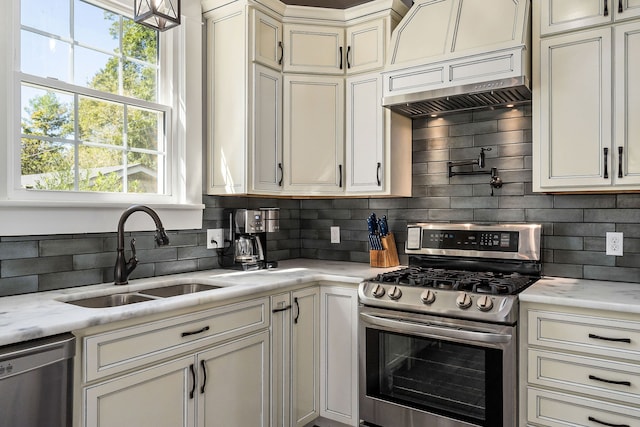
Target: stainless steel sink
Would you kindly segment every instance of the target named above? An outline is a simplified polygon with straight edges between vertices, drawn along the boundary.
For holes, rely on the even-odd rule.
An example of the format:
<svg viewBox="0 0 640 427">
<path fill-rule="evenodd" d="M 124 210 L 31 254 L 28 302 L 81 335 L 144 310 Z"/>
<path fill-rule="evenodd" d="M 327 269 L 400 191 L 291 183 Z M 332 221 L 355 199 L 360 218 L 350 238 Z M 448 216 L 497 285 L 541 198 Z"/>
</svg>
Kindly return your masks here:
<svg viewBox="0 0 640 427">
<path fill-rule="evenodd" d="M 114 294 L 102 296 L 69 301 L 67 303 L 89 308 L 101 308 L 114 307 L 131 304 L 152 300 L 153 298 L 134 293 L 122 293 L 118 294 Z"/>
<path fill-rule="evenodd" d="M 205 291 L 220 288 L 220 286 L 209 285 L 198 283 L 192 283 L 190 284 L 180 284 L 149 289 L 139 291 L 141 294 L 164 298 L 169 297 L 182 295 Z"/>
</svg>

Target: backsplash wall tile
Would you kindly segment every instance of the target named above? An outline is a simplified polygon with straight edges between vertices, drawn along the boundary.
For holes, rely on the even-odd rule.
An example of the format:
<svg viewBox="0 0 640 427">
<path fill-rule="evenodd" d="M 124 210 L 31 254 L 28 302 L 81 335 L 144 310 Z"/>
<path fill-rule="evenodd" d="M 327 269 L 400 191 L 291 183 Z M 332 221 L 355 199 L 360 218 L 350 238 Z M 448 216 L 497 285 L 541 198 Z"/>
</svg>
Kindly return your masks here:
<svg viewBox="0 0 640 427">
<path fill-rule="evenodd" d="M 531 107 L 517 109 L 455 114 L 437 119 L 421 119 L 413 121 L 413 198 L 349 199 L 307 199 L 303 200 L 204 196 L 203 230 L 169 232 L 171 246 L 156 248 L 152 232 L 126 233 L 126 241 L 135 236 L 140 263 L 131 276 L 137 278 L 215 268 L 219 266 L 216 252 L 206 249 L 206 228 L 223 228 L 226 223 L 225 210 L 239 208 L 280 207 L 280 232 L 268 234 L 268 251 L 270 259 L 279 260 L 301 257 L 369 263 L 366 217 L 372 212 L 389 217 L 390 230 L 395 234 L 402 262 L 407 262 L 403 250 L 407 223 L 420 221 L 539 222 L 543 224 L 543 273 L 549 275 L 640 283 L 640 194 L 562 195 L 535 194 L 531 192 Z M 114 233 L 75 235 L 0 237 L 0 296 L 113 281 L 116 239 L 114 223 Z M 447 161 L 477 159 L 481 147 L 486 148 L 486 171 L 495 166 L 505 184 L 492 195 L 488 175 L 448 177 Z M 605 256 L 605 234 L 609 231 L 624 232 L 624 257 Z M 333 224 L 341 227 L 341 244 L 330 244 L 330 228 Z"/>
</svg>

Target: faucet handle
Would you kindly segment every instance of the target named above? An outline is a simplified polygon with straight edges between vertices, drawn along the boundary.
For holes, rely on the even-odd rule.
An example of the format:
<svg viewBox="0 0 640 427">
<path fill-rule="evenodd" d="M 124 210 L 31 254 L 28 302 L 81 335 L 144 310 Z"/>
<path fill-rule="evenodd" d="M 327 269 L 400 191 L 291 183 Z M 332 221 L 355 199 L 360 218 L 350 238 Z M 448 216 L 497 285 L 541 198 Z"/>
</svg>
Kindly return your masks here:
<svg viewBox="0 0 640 427">
<path fill-rule="evenodd" d="M 138 261 L 136 254 L 135 242 L 135 238 L 132 238 L 130 244 L 132 255 L 130 259 L 128 260 L 127 265 L 127 275 L 129 274 L 136 268 Z"/>
</svg>

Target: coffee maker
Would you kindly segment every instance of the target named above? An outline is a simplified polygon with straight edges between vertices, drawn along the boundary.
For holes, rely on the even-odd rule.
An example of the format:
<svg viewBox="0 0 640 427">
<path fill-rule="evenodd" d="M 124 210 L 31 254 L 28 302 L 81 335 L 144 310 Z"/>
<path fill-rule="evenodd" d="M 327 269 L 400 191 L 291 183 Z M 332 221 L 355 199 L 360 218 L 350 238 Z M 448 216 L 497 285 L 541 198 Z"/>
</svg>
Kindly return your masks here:
<svg viewBox="0 0 640 427">
<path fill-rule="evenodd" d="M 230 236 L 231 234 L 232 263 L 229 263 L 230 256 L 225 258 L 227 261 L 225 267 L 247 270 L 252 270 L 277 267 L 277 261 L 268 261 L 267 254 L 267 232 L 274 232 L 279 230 L 279 209 L 275 208 L 262 208 L 258 209 L 239 209 L 229 212 Z"/>
</svg>

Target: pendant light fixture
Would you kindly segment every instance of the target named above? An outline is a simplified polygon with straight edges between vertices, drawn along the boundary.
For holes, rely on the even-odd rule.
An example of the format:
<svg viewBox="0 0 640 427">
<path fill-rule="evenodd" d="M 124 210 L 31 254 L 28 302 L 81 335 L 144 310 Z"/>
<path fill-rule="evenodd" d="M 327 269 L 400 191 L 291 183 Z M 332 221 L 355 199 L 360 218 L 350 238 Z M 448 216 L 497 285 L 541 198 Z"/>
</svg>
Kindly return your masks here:
<svg viewBox="0 0 640 427">
<path fill-rule="evenodd" d="M 180 0 L 134 0 L 134 21 L 138 23 L 162 32 L 173 27 L 180 25 Z"/>
</svg>

